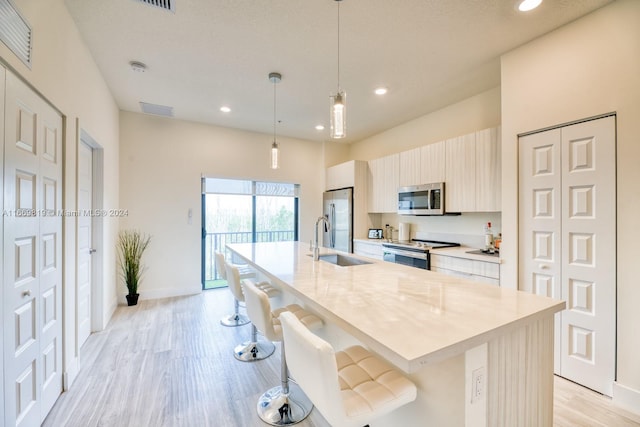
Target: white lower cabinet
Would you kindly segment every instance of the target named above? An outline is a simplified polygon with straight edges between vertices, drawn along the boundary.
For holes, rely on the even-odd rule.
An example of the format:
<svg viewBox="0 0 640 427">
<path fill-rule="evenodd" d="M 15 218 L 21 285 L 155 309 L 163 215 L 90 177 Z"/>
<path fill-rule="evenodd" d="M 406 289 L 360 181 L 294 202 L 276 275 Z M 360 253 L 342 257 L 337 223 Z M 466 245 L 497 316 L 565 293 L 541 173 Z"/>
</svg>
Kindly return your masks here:
<svg viewBox="0 0 640 427">
<path fill-rule="evenodd" d="M 353 246 L 354 250 L 354 254 L 376 259 L 383 260 L 383 248 L 381 242 L 370 242 L 359 240 L 354 240 L 354 244 Z"/>
<path fill-rule="evenodd" d="M 500 267 L 498 263 L 441 255 L 430 253 L 430 270 L 432 271 L 459 277 L 467 278 L 467 279 L 500 286 Z"/>
</svg>

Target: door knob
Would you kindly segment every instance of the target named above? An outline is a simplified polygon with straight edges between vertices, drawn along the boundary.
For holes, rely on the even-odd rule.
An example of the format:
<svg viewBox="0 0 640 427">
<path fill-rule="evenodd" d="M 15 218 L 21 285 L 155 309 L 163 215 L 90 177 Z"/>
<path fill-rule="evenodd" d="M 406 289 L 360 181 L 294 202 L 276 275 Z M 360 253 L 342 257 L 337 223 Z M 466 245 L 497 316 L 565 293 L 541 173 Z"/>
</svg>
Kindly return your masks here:
<svg viewBox="0 0 640 427">
<path fill-rule="evenodd" d="M 540 264 L 539 268 L 545 270 L 550 268 L 550 266 L 545 264 Z"/>
<path fill-rule="evenodd" d="M 97 250 L 93 248 L 90 248 L 89 250 L 89 254 L 92 254 L 96 252 Z"/>
<path fill-rule="evenodd" d="M 26 297 L 31 296 L 31 290 L 26 290 L 22 292 L 22 296 L 23 298 Z"/>
</svg>

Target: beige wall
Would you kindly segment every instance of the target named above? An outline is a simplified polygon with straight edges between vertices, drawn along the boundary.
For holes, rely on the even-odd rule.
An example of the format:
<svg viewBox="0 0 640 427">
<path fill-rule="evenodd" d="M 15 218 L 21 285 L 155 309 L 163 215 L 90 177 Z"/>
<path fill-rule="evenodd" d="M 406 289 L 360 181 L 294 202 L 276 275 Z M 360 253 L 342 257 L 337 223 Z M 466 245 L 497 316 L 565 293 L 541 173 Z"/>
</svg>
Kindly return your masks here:
<svg viewBox="0 0 640 427">
<path fill-rule="evenodd" d="M 324 151 L 324 163 L 325 167 L 329 167 L 351 160 L 349 156 L 350 146 L 349 144 L 331 141 L 327 141 L 323 143 Z"/>
<path fill-rule="evenodd" d="M 369 160 L 404 151 L 457 136 L 466 134 L 479 130 L 500 125 L 501 121 L 500 88 L 496 87 L 490 90 L 426 115 L 420 117 L 381 133 L 351 144 L 349 155 L 350 159 L 361 160 Z"/>
<path fill-rule="evenodd" d="M 103 206 L 116 208 L 118 200 L 118 109 L 91 55 L 84 44 L 62 0 L 22 0 L 14 2 L 33 29 L 33 67 L 29 69 L 2 43 L 0 43 L 0 59 L 50 101 L 66 118 L 64 156 L 65 165 L 64 186 L 64 207 L 69 210 L 76 209 L 76 171 L 77 135 L 76 120 L 104 149 L 104 161 L 105 177 Z M 64 248 L 65 262 L 63 272 L 64 286 L 65 336 L 64 350 L 65 368 L 71 382 L 78 367 L 77 348 L 75 348 L 76 222 L 74 218 L 66 218 L 64 225 L 65 241 Z M 105 267 L 103 273 L 103 315 L 99 327 L 105 325 L 115 308 L 115 239 L 119 221 L 115 218 L 107 218 L 104 223 L 104 250 L 96 256 L 102 256 Z"/>
<path fill-rule="evenodd" d="M 640 109 L 640 2 L 636 0 L 620 0 L 579 20 L 509 53 L 502 57 L 502 108 L 503 210 L 502 219 L 504 258 L 501 273 L 515 284 L 517 280 L 517 175 L 517 134 L 609 112 L 617 112 L 617 253 L 618 261 L 617 302 L 618 306 L 617 341 L 617 383 L 636 396 L 636 412 L 640 404 L 640 368 L 638 361 L 640 342 L 637 337 L 637 328 L 640 323 L 640 287 L 638 283 L 637 260 L 640 231 L 637 220 L 640 209 Z"/>
<path fill-rule="evenodd" d="M 122 228 L 136 228 L 153 236 L 144 260 L 147 267 L 140 289 L 142 299 L 201 292 L 201 176 L 251 179 L 300 184 L 300 241 L 307 241 L 312 238 L 313 225 L 322 208 L 321 194 L 324 188 L 323 144 L 286 138 L 277 138 L 281 148 L 281 168 L 274 171 L 269 168 L 271 138 L 266 135 L 195 123 L 154 117 L 136 113 L 122 112 L 120 116 L 121 143 L 120 154 L 120 207 L 129 211 L 129 216 L 121 221 Z M 192 225 L 188 223 L 189 208 L 193 213 Z M 119 285 L 119 294 L 124 294 L 124 285 Z"/>
</svg>

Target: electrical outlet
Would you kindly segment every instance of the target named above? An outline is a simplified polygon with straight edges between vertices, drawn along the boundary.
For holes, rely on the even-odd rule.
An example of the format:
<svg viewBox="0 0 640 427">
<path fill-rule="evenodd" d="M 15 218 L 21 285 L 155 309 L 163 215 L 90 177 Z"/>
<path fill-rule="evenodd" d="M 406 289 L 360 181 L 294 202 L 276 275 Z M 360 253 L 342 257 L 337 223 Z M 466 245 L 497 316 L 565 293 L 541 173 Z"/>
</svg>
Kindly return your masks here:
<svg viewBox="0 0 640 427">
<path fill-rule="evenodd" d="M 472 404 L 484 398 L 485 390 L 485 368 L 481 367 L 472 371 L 472 378 L 471 401 Z"/>
</svg>

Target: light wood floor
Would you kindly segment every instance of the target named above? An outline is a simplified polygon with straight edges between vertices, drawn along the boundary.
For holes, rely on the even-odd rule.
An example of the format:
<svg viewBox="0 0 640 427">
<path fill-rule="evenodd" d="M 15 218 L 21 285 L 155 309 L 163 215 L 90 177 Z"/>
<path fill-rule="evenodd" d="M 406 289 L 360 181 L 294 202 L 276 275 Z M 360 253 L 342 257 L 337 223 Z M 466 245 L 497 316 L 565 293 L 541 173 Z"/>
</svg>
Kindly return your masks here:
<svg viewBox="0 0 640 427">
<path fill-rule="evenodd" d="M 53 427 L 144 427 L 148 426 L 203 427 L 242 427 L 265 426 L 255 414 L 255 405 L 260 394 L 267 389 L 279 384 L 279 347 L 273 356 L 260 362 L 244 363 L 235 360 L 231 350 L 236 344 L 248 339 L 250 327 L 228 328 L 219 325 L 219 319 L 232 309 L 231 294 L 225 289 L 206 291 L 201 295 L 140 302 L 137 307 L 119 307 L 105 331 L 91 335 L 82 350 L 82 369 L 70 391 L 62 394 L 43 425 Z M 560 378 L 556 378 L 554 426 L 640 426 L 640 417 L 615 407 L 609 399 Z M 303 427 L 328 427 L 327 423 L 315 409 L 309 418 L 297 425 Z"/>
</svg>

